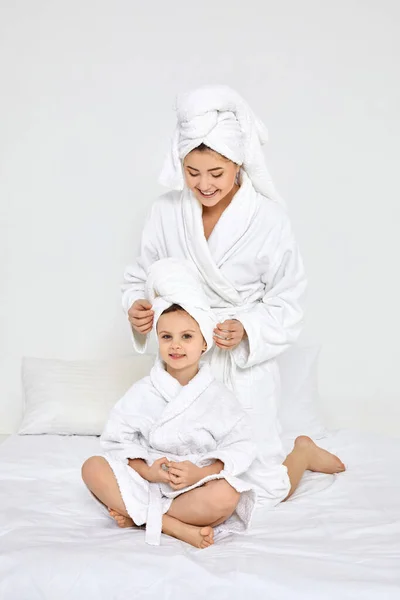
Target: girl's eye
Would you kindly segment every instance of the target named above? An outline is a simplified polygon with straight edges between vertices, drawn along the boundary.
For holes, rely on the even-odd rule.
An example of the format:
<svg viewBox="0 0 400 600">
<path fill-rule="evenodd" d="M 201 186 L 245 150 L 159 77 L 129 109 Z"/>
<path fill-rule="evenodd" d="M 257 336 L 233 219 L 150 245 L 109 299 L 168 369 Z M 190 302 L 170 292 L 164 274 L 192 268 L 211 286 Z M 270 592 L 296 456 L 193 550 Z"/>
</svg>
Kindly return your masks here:
<svg viewBox="0 0 400 600">
<path fill-rule="evenodd" d="M 214 178 L 218 178 L 222 176 L 224 174 L 222 173 L 221 173 L 217 175 L 213 175 L 212 173 L 212 177 Z"/>
<path fill-rule="evenodd" d="M 183 337 L 183 339 L 191 339 L 192 337 L 192 335 L 190 334 L 184 334 Z"/>
<path fill-rule="evenodd" d="M 171 336 L 167 334 L 164 334 L 162 337 L 162 339 L 170 339 Z"/>
</svg>

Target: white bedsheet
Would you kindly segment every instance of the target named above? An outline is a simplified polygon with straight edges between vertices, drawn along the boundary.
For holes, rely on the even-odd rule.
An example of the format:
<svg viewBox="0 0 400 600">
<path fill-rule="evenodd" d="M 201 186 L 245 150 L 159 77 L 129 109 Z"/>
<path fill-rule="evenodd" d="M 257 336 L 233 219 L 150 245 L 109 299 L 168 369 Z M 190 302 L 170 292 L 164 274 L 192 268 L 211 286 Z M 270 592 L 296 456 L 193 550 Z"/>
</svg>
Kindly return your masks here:
<svg viewBox="0 0 400 600">
<path fill-rule="evenodd" d="M 338 600 L 355 599 L 398 600 L 400 596 L 400 485 L 399 476 L 400 440 L 343 431 L 331 435 L 323 445 L 338 453 L 347 465 L 348 471 L 336 478 L 332 485 L 313 495 L 298 494 L 296 498 L 262 515 L 258 514 L 250 535 L 226 538 L 207 550 L 199 550 L 163 535 L 161 547 L 146 546 L 143 530 L 120 530 L 90 496 L 80 479 L 80 466 L 86 457 L 98 452 L 98 438 L 50 436 L 13 436 L 0 446 L 0 600 L 105 600 L 180 599 L 311 600 Z"/>
</svg>

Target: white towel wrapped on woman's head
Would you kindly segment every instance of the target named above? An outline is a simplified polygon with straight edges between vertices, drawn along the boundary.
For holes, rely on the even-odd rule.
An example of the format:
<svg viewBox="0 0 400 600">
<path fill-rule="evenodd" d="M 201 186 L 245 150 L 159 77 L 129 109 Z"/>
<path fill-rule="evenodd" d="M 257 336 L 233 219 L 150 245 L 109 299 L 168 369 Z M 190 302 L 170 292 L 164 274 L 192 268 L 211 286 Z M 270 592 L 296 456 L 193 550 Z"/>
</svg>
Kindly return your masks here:
<svg viewBox="0 0 400 600">
<path fill-rule="evenodd" d="M 148 273 L 145 292 L 146 297 L 152 305 L 154 312 L 154 323 L 153 328 L 156 333 L 157 321 L 163 312 L 173 304 L 177 304 L 196 320 L 199 326 L 207 345 L 207 351 L 211 349 L 213 342 L 213 331 L 217 323 L 211 308 L 200 279 L 192 263 L 188 261 L 184 261 L 173 258 L 165 258 L 152 264 Z"/>
<path fill-rule="evenodd" d="M 177 124 L 170 151 L 167 156 L 160 178 L 162 184 L 173 189 L 183 189 L 184 183 L 182 160 L 194 149 L 203 144 L 241 166 L 251 180 L 256 191 L 273 200 L 282 202 L 276 191 L 265 163 L 262 146 L 267 140 L 268 136 L 266 127 L 254 114 L 248 105 L 237 92 L 225 85 L 215 85 L 202 87 L 178 97 L 176 106 Z"/>
</svg>

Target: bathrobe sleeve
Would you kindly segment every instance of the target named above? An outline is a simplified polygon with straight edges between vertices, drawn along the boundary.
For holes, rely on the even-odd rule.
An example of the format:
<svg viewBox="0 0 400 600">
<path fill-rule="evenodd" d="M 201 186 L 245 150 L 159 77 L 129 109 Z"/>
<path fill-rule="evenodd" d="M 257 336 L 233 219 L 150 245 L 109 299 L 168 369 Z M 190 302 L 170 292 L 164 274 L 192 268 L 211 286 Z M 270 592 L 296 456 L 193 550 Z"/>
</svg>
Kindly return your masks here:
<svg viewBox="0 0 400 600">
<path fill-rule="evenodd" d="M 129 459 L 139 458 L 149 462 L 149 454 L 145 436 L 142 434 L 151 427 L 150 420 L 141 414 L 139 402 L 135 402 L 135 396 L 137 392 L 134 385 L 117 404 L 112 410 L 108 421 L 100 438 L 101 446 L 106 455 L 125 462 Z M 129 411 L 125 410 L 129 403 Z"/>
<path fill-rule="evenodd" d="M 254 460 L 256 456 L 256 447 L 252 440 L 252 434 L 249 422 L 247 416 L 242 416 L 224 437 L 219 441 L 218 448 L 202 456 L 199 465 L 200 466 L 208 465 L 210 460 L 221 460 L 224 464 L 224 471 L 233 476 L 237 476 L 247 471 Z"/>
<path fill-rule="evenodd" d="M 124 282 L 122 286 L 122 303 L 124 311 L 127 313 L 133 303 L 137 300 L 145 298 L 145 285 L 147 277 L 147 272 L 150 266 L 160 258 L 158 249 L 157 234 L 157 202 L 155 202 L 151 208 L 145 223 L 141 239 L 139 257 L 131 264 L 126 269 L 124 275 Z M 134 347 L 137 352 L 142 353 L 146 352 L 147 342 L 147 336 L 137 332 L 132 327 L 132 338 Z"/>
<path fill-rule="evenodd" d="M 240 368 L 248 368 L 274 358 L 288 348 L 297 338 L 302 328 L 303 312 L 300 302 L 306 287 L 306 282 L 303 263 L 291 230 L 287 216 L 283 222 L 276 226 L 266 241 L 257 258 L 260 264 L 266 266 L 261 275 L 261 280 L 264 285 L 264 295 L 261 301 L 247 311 L 242 312 L 236 317 L 242 324 L 246 332 L 247 336 L 233 352 L 233 356 L 236 363 Z"/>
</svg>

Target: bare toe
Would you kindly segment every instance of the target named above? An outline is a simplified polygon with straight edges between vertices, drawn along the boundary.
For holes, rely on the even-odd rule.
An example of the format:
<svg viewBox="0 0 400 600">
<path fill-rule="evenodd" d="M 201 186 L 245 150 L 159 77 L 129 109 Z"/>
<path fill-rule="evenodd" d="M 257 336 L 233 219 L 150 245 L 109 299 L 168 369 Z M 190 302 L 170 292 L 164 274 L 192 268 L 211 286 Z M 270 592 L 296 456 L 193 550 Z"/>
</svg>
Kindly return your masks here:
<svg viewBox="0 0 400 600">
<path fill-rule="evenodd" d="M 120 517 L 116 519 L 117 523 L 120 526 L 118 527 L 125 528 L 132 527 L 134 526 L 134 522 L 133 521 L 130 517 L 126 517 L 122 515 Z"/>
<path fill-rule="evenodd" d="M 205 526 L 207 527 L 203 527 L 200 529 L 200 533 L 203 537 L 208 539 L 208 538 L 212 540 L 214 535 L 214 531 L 212 527 L 210 526 Z"/>
<path fill-rule="evenodd" d="M 116 521 L 117 525 L 121 528 L 133 527 L 134 526 L 134 522 L 131 518 L 124 515 L 122 515 L 113 509 L 109 508 L 108 509 L 111 517 Z"/>
<path fill-rule="evenodd" d="M 183 531 L 182 529 L 183 536 L 179 538 L 182 539 L 192 545 L 198 548 L 203 549 L 210 546 L 214 543 L 213 538 L 213 530 L 211 526 L 201 527 L 183 524 Z"/>
<path fill-rule="evenodd" d="M 213 544 L 214 542 L 214 531 L 212 527 L 211 526 L 207 526 L 200 529 L 200 534 L 203 538 L 202 543 L 203 544 L 207 545 L 201 547 L 205 547 Z"/>
</svg>

